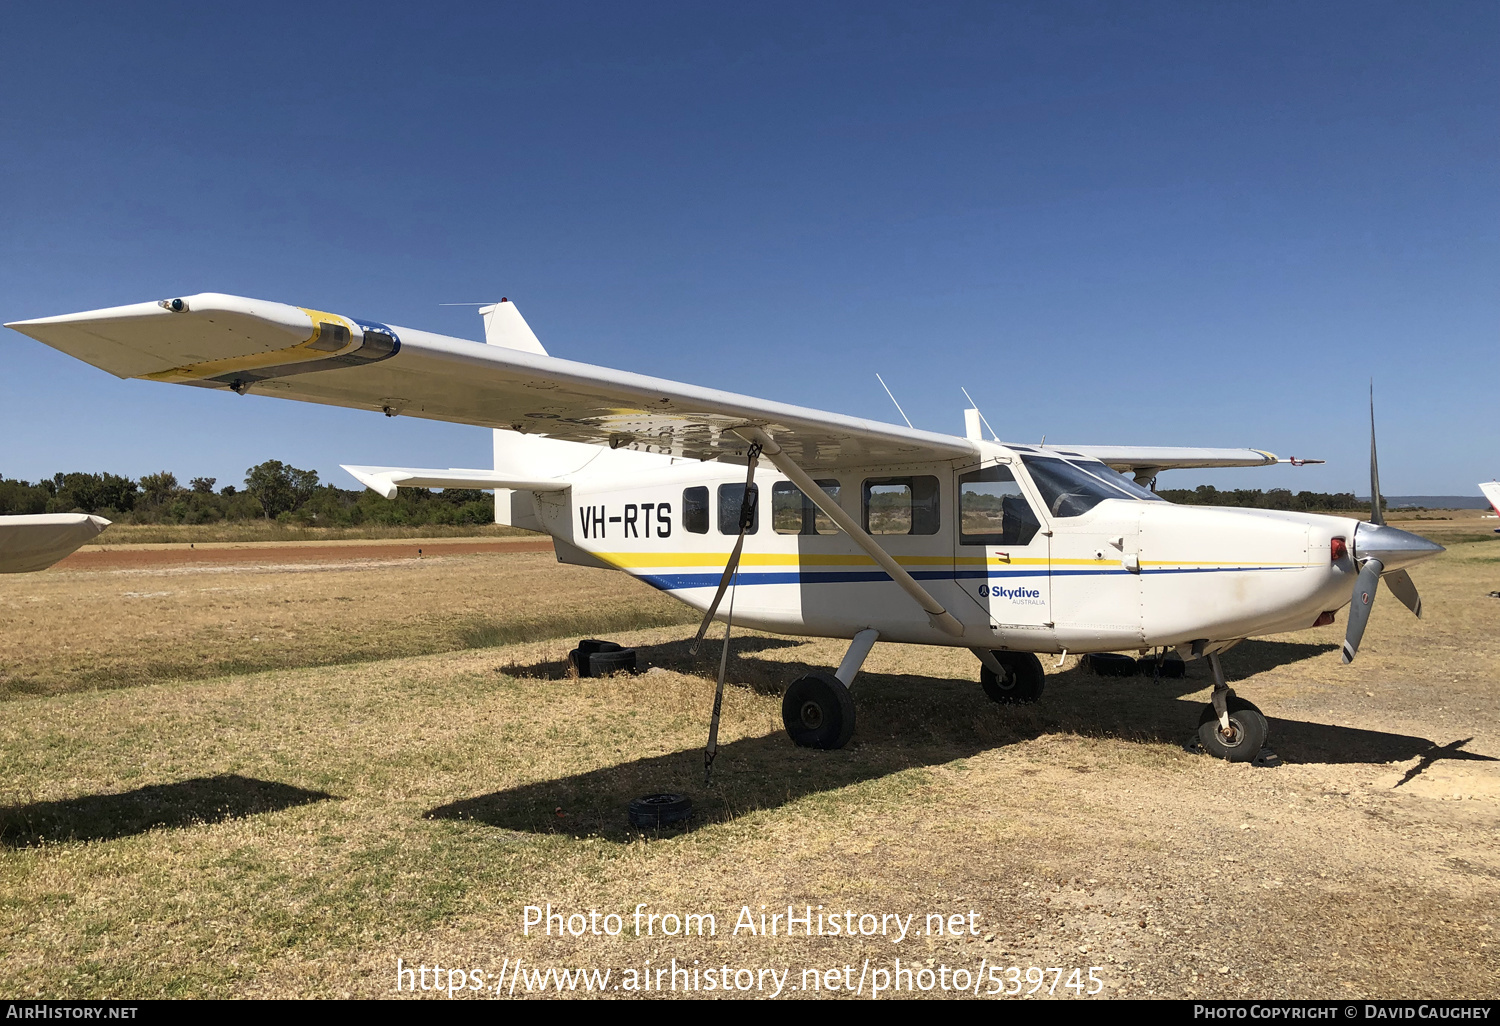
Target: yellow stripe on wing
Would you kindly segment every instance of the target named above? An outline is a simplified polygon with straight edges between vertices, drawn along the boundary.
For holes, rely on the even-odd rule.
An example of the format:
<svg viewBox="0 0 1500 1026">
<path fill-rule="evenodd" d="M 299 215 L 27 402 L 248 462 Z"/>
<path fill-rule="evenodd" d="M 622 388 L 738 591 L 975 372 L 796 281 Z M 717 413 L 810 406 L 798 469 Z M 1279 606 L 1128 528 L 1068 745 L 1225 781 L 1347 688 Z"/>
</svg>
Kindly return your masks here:
<svg viewBox="0 0 1500 1026">
<path fill-rule="evenodd" d="M 311 334 L 307 340 L 288 348 L 193 364 L 145 375 L 148 380 L 172 382 L 197 381 L 245 371 L 323 359 L 349 351 L 360 344 L 356 327 L 347 319 L 339 315 L 299 307 L 309 317 Z"/>
</svg>

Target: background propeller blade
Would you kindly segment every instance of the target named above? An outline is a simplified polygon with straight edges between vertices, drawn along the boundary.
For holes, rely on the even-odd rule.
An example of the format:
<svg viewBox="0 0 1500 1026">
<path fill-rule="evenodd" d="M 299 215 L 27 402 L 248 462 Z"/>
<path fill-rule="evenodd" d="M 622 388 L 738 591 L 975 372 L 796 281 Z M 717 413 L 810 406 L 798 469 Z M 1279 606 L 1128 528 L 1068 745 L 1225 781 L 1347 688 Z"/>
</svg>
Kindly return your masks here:
<svg viewBox="0 0 1500 1026">
<path fill-rule="evenodd" d="M 1422 603 L 1417 590 L 1409 575 L 1405 569 L 1399 569 L 1384 575 L 1383 579 L 1395 596 L 1420 619 L 1422 615 Z"/>
<path fill-rule="evenodd" d="M 1380 491 L 1376 445 L 1374 408 L 1373 397 L 1373 382 L 1370 384 L 1370 420 L 1371 424 L 1370 461 L 1371 495 L 1372 509 L 1371 522 L 1381 526 L 1385 525 Z"/>
<path fill-rule="evenodd" d="M 1341 660 L 1345 664 L 1350 663 L 1357 652 L 1367 625 L 1370 613 L 1377 590 L 1383 566 L 1380 560 L 1371 558 L 1364 563 L 1355 582 Z"/>
</svg>

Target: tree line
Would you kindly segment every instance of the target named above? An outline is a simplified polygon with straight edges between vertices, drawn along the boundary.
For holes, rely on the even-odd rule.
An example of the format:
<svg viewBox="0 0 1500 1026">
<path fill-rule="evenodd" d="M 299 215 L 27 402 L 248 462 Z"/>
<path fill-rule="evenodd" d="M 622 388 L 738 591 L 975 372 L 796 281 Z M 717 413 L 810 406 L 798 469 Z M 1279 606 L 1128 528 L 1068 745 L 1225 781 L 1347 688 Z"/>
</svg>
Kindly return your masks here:
<svg viewBox="0 0 1500 1026">
<path fill-rule="evenodd" d="M 62 473 L 35 483 L 0 476 L 0 515 L 69 512 L 95 513 L 119 522 L 147 524 L 202 524 L 262 518 L 309 526 L 487 524 L 493 522 L 493 498 L 482 491 L 470 489 L 401 489 L 391 501 L 365 489 L 345 489 L 319 482 L 318 473 L 271 460 L 247 469 L 242 487 L 230 484 L 216 489 L 216 478 L 192 477 L 185 487 L 169 470 L 147 475 L 137 480 L 109 473 Z M 1220 490 L 1209 484 L 1192 489 L 1159 489 L 1162 498 L 1174 503 L 1302 511 L 1365 511 L 1369 503 L 1351 493 L 1248 489 Z"/>
<path fill-rule="evenodd" d="M 493 497 L 475 489 L 402 489 L 390 501 L 367 489 L 345 489 L 319 482 L 318 473 L 271 460 L 247 469 L 243 486 L 228 484 L 216 489 L 216 478 L 192 477 L 185 486 L 168 470 L 134 479 L 109 473 L 60 473 L 36 483 L 0 476 L 0 515 L 80 512 L 98 514 L 116 522 L 144 524 L 205 524 L 261 518 L 308 526 L 489 524 L 494 520 Z"/>
<path fill-rule="evenodd" d="M 1158 489 L 1158 494 L 1168 502 L 1184 504 L 1255 508 L 1308 512 L 1348 511 L 1368 512 L 1369 500 L 1359 500 L 1353 492 L 1332 493 L 1305 491 L 1294 493 L 1288 489 L 1248 489 L 1220 490 L 1211 485 L 1201 485 L 1194 489 Z"/>
</svg>

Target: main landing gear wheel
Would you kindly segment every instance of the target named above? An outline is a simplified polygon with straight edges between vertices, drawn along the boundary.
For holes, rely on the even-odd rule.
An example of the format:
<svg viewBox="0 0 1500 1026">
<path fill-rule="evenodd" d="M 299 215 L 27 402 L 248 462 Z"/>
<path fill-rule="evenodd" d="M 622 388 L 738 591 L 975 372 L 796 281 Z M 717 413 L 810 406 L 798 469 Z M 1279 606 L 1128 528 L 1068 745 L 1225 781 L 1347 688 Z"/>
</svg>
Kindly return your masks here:
<svg viewBox="0 0 1500 1026">
<path fill-rule="evenodd" d="M 852 737 L 855 724 L 855 707 L 848 688 L 831 674 L 816 671 L 794 681 L 788 688 L 783 699 L 783 722 L 790 737 L 797 745 L 828 750 L 842 748 Z"/>
<path fill-rule="evenodd" d="M 1258 755 L 1265 743 L 1268 733 L 1268 723 L 1256 705 L 1235 696 L 1231 691 L 1226 700 L 1230 728 L 1227 733 L 1221 728 L 1218 716 L 1211 704 L 1205 706 L 1199 720 L 1198 740 L 1206 752 L 1215 757 L 1234 762 L 1252 762 Z"/>
<path fill-rule="evenodd" d="M 992 701 L 1003 704 L 1033 703 L 1039 699 L 1044 689 L 1045 673 L 1040 659 L 1033 653 L 997 652 L 992 653 L 1006 671 L 1004 678 L 999 677 L 987 667 L 981 665 L 981 684 L 986 694 Z"/>
</svg>

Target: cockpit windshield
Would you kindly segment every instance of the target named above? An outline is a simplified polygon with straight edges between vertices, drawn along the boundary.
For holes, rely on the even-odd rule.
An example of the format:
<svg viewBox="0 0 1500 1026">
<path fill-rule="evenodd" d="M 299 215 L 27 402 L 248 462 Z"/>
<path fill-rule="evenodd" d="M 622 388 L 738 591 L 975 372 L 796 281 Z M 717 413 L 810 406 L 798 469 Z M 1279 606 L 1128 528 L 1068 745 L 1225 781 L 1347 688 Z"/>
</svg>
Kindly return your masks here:
<svg viewBox="0 0 1500 1026">
<path fill-rule="evenodd" d="M 1051 514 L 1057 517 L 1071 517 L 1085 513 L 1106 499 L 1121 499 L 1162 501 L 1159 496 L 1102 463 L 1091 461 L 1072 461 L 1056 457 L 1023 455 L 1022 459 Z"/>
</svg>

